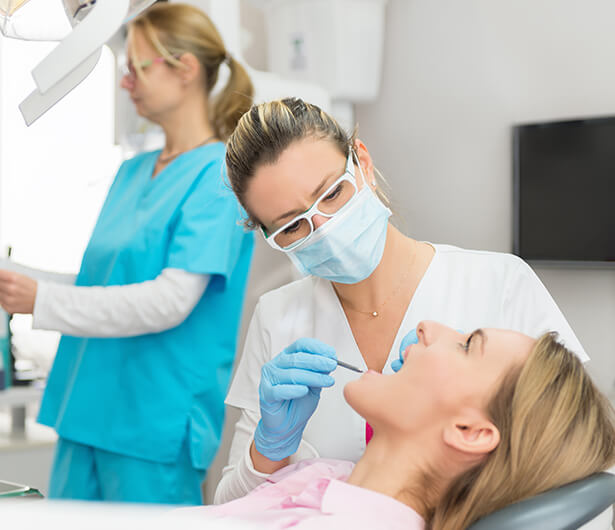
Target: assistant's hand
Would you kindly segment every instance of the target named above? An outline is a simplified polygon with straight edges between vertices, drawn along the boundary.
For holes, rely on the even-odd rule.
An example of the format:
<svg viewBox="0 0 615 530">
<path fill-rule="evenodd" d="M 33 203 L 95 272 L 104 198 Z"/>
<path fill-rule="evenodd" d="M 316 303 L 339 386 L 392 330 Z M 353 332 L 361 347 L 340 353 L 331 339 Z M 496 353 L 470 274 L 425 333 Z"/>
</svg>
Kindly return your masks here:
<svg viewBox="0 0 615 530">
<path fill-rule="evenodd" d="M 399 359 L 392 361 L 391 366 L 394 372 L 398 372 L 401 368 L 403 364 L 403 354 L 407 347 L 413 344 L 418 344 L 418 338 L 416 329 L 412 329 L 403 339 L 400 345 L 399 354 Z"/>
<path fill-rule="evenodd" d="M 27 276 L 11 271 L 0 269 L 0 304 L 5 311 L 10 314 L 16 313 L 29 314 L 33 312 L 37 289 L 37 281 Z"/>
<path fill-rule="evenodd" d="M 261 417 L 254 435 L 254 441 L 256 450 L 271 461 L 279 461 L 295 453 L 301 440 L 304 428 L 317 406 L 322 388 L 332 386 L 335 380 L 328 374 L 337 367 L 336 356 L 333 348 L 315 339 L 303 338 L 295 342 L 262 367 L 259 393 Z"/>
</svg>

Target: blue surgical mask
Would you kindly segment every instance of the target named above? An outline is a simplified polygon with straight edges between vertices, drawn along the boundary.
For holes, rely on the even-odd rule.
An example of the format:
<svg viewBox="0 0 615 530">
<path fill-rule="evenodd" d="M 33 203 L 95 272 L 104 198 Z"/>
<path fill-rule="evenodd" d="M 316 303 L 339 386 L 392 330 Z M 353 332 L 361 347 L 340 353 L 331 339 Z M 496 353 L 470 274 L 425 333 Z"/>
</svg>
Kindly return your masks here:
<svg viewBox="0 0 615 530">
<path fill-rule="evenodd" d="M 340 212 L 318 228 L 305 244 L 287 253 L 290 259 L 302 274 L 316 276 L 335 282 L 347 284 L 358 283 L 371 275 L 381 260 L 383 255 L 389 218 L 392 212 L 383 204 L 364 180 L 363 187 Z"/>
</svg>

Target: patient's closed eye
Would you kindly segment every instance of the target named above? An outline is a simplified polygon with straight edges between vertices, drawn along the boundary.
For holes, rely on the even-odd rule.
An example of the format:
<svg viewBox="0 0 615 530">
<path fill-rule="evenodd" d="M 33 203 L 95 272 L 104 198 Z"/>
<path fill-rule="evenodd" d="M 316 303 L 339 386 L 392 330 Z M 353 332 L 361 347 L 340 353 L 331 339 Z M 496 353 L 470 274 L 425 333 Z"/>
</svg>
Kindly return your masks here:
<svg viewBox="0 0 615 530">
<path fill-rule="evenodd" d="M 464 344 L 460 344 L 461 347 L 467 355 L 469 352 L 471 345 L 472 340 L 474 337 L 476 333 L 476 331 L 469 336 L 467 340 Z"/>
</svg>

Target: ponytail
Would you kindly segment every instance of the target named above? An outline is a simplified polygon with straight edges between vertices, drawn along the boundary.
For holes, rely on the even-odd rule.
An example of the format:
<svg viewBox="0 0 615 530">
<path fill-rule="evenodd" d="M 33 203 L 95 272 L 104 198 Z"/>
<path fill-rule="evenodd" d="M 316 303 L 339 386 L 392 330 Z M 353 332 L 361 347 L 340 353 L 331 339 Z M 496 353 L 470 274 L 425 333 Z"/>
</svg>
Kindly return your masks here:
<svg viewBox="0 0 615 530">
<path fill-rule="evenodd" d="M 203 12 L 192 5 L 176 3 L 158 3 L 146 10 L 130 23 L 130 28 L 141 28 L 146 38 L 154 48 L 158 50 L 170 65 L 181 67 L 182 63 L 176 58 L 184 53 L 191 53 L 198 59 L 203 71 L 203 86 L 208 98 L 217 81 L 221 64 L 227 64 L 230 70 L 228 84 L 212 102 L 211 114 L 209 118 L 216 134 L 221 140 L 226 140 L 233 131 L 243 113 L 252 105 L 253 87 L 246 70 L 233 58 L 227 52 L 220 34 L 210 18 Z"/>
<path fill-rule="evenodd" d="M 229 54 L 225 54 L 224 62 L 227 64 L 230 70 L 230 75 L 227 84 L 221 93 L 217 97 L 213 106 L 213 118 L 212 122 L 216 133 L 220 138 L 226 140 L 235 129 L 241 116 L 250 109 L 253 99 L 253 87 L 250 79 L 244 67 Z"/>
</svg>

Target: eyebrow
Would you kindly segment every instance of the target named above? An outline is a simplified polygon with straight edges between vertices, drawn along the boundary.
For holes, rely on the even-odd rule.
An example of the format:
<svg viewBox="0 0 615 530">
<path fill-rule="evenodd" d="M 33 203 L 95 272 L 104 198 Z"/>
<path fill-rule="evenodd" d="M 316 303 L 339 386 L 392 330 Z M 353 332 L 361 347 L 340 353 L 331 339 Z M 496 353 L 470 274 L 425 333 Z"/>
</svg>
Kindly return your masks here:
<svg viewBox="0 0 615 530">
<path fill-rule="evenodd" d="M 337 175 L 337 170 L 328 174 L 324 177 L 320 183 L 312 193 L 310 198 L 315 199 L 319 196 L 326 184 L 331 178 L 331 177 Z M 297 208 L 292 210 L 288 211 L 271 221 L 272 225 L 286 218 L 291 216 L 295 216 L 307 211 L 301 208 Z"/>
<path fill-rule="evenodd" d="M 478 328 L 471 334 L 468 340 L 469 346 L 468 351 L 470 348 L 474 343 L 473 339 L 476 335 L 477 336 L 481 338 L 481 347 L 480 352 L 483 356 L 484 354 L 484 344 L 486 341 L 486 335 L 482 329 L 483 328 Z"/>
</svg>

